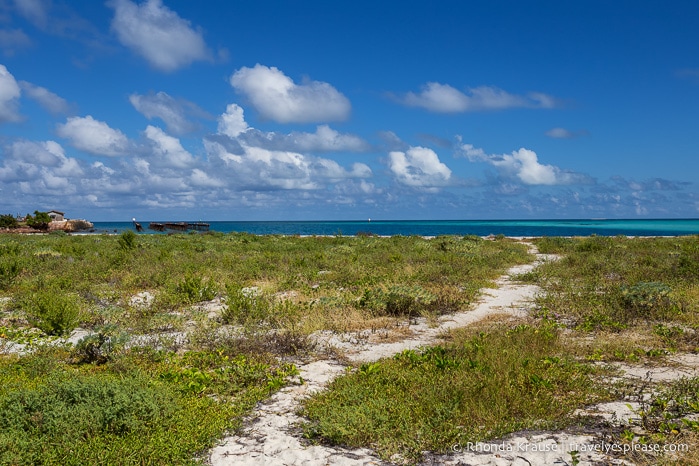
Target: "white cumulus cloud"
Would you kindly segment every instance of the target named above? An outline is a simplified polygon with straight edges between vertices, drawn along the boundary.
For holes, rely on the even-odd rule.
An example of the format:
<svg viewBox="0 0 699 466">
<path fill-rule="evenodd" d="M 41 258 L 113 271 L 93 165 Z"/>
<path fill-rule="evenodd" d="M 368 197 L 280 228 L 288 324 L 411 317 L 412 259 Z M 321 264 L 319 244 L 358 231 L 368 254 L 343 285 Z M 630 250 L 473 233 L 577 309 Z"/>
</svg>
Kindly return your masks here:
<svg viewBox="0 0 699 466">
<path fill-rule="evenodd" d="M 398 182 L 405 185 L 418 188 L 423 188 L 433 191 L 450 183 L 452 171 L 444 164 L 440 161 L 438 156 L 432 149 L 421 147 L 411 147 L 406 152 L 398 151 L 393 151 L 389 153 L 389 167 Z"/>
<path fill-rule="evenodd" d="M 21 94 L 20 88 L 13 75 L 9 72 L 5 66 L 0 64 L 0 123 L 7 122 L 15 122 L 21 120 L 18 110 L 18 101 Z"/>
<path fill-rule="evenodd" d="M 7 149 L 3 165 L 0 168 L 0 178 L 10 190 L 25 194 L 34 199 L 38 196 L 60 196 L 73 194 L 85 172 L 78 160 L 66 156 L 62 147 L 56 141 L 32 141 L 20 140 L 14 142 Z"/>
<path fill-rule="evenodd" d="M 560 170 L 556 167 L 539 163 L 537 154 L 530 150 L 522 148 L 509 154 L 506 154 L 491 160 L 490 163 L 504 171 L 510 173 L 514 173 L 524 184 L 531 185 L 547 185 L 564 184 L 565 177 L 559 176 Z"/>
<path fill-rule="evenodd" d="M 163 160 L 165 165 L 180 168 L 185 168 L 191 166 L 194 162 L 194 157 L 187 151 L 183 147 L 178 139 L 165 133 L 162 129 L 148 125 L 145 131 L 145 135 L 153 144 L 153 152 Z"/>
<path fill-rule="evenodd" d="M 235 104 L 231 104 L 226 107 L 226 112 L 220 116 L 218 124 L 218 133 L 226 135 L 232 138 L 234 138 L 238 136 L 249 128 L 244 118 L 244 110 L 239 106 Z"/>
<path fill-rule="evenodd" d="M 153 67 L 166 72 L 170 72 L 199 60 L 207 60 L 211 59 L 211 53 L 207 47 L 200 30 L 195 30 L 189 21 L 182 19 L 179 15 L 162 4 L 162 0 L 149 0 L 139 5 L 127 0 L 112 0 L 107 3 L 116 11 L 112 23 L 112 28 L 121 43 L 146 59 Z"/>
<path fill-rule="evenodd" d="M 297 150 L 308 151 L 318 151 L 322 152 L 345 151 L 360 152 L 366 150 L 368 146 L 366 142 L 357 136 L 349 134 L 342 134 L 326 125 L 317 126 L 315 133 L 305 133 L 293 132 L 288 136 L 295 144 Z"/>
<path fill-rule="evenodd" d="M 211 176 L 204 171 L 200 169 L 193 169 L 190 178 L 191 184 L 194 186 L 208 188 L 220 188 L 225 186 L 225 183 L 221 180 Z"/>
<path fill-rule="evenodd" d="M 127 138 L 121 131 L 113 129 L 104 122 L 95 119 L 89 115 L 85 117 L 69 117 L 66 123 L 58 125 L 57 131 L 58 135 L 69 140 L 75 148 L 97 155 L 114 156 L 126 155 L 130 150 L 132 145 Z"/>
<path fill-rule="evenodd" d="M 236 104 L 230 104 L 219 118 L 217 135 L 213 135 L 203 141 L 210 160 L 219 160 L 222 164 L 219 171 L 228 173 L 227 179 L 240 189 L 271 189 L 316 190 L 328 183 L 336 183 L 358 178 L 368 178 L 372 176 L 372 170 L 364 163 L 355 163 L 348 169 L 331 159 L 313 156 L 301 152 L 325 152 L 345 150 L 365 149 L 367 144 L 356 136 L 342 134 L 325 125 L 319 126 L 315 133 L 295 132 L 284 134 L 260 131 L 249 126 L 244 117 L 244 110 Z"/>
<path fill-rule="evenodd" d="M 239 92 L 246 96 L 254 107 L 263 117 L 282 123 L 298 123 L 321 122 L 345 120 L 349 115 L 351 108 L 349 100 L 332 86 L 326 82 L 313 81 L 297 84 L 276 67 L 269 67 L 258 64 L 252 68 L 244 67 L 235 72 L 230 79 L 231 85 Z"/>
<path fill-rule="evenodd" d="M 404 105 L 423 108 L 433 112 L 442 113 L 458 113 L 472 111 L 497 110 L 520 107 L 537 108 L 551 108 L 555 106 L 555 99 L 545 94 L 539 93 L 530 93 L 525 96 L 511 94 L 499 88 L 490 86 L 482 86 L 468 89 L 467 93 L 463 92 L 449 85 L 435 82 L 429 82 L 424 85 L 419 93 L 409 92 L 400 100 Z"/>
<path fill-rule="evenodd" d="M 328 183 L 336 183 L 348 179 L 367 178 L 372 176 L 372 171 L 367 165 L 360 163 L 354 163 L 349 170 L 333 160 L 306 155 L 291 151 L 276 150 L 240 145 L 240 152 L 232 152 L 219 142 L 211 140 L 205 140 L 205 147 L 210 160 L 219 160 L 223 163 L 216 173 L 223 175 L 238 189 L 255 189 L 259 190 L 276 189 L 301 190 L 316 190 Z"/>
<path fill-rule="evenodd" d="M 14 159 L 22 162 L 29 163 L 46 167 L 58 166 L 65 159 L 65 155 L 61 146 L 54 141 L 38 142 L 23 140 L 12 142 L 9 152 Z"/>
<path fill-rule="evenodd" d="M 259 147 L 272 150 L 303 152 L 362 152 L 368 150 L 369 144 L 361 138 L 355 135 L 341 133 L 325 125 L 319 125 L 314 133 L 302 132 L 292 132 L 287 134 L 272 132 L 264 132 L 250 127 L 244 117 L 244 110 L 236 104 L 229 104 L 225 113 L 220 116 L 218 122 L 218 133 L 237 140 L 241 144 L 252 147 Z"/>
<path fill-rule="evenodd" d="M 369 149 L 369 144 L 361 138 L 355 135 L 341 133 L 325 125 L 317 126 L 315 133 L 303 132 L 292 132 L 287 134 L 271 132 L 264 132 L 254 129 L 241 134 L 238 139 L 241 143 L 251 146 L 261 147 L 269 149 L 298 151 L 303 152 L 363 152 Z"/>
<path fill-rule="evenodd" d="M 470 144 L 460 144 L 458 153 L 473 162 L 485 162 L 497 168 L 503 178 L 508 179 L 517 179 L 522 183 L 528 185 L 564 185 L 590 182 L 589 177 L 578 173 L 563 170 L 555 166 L 540 163 L 537 154 L 533 151 L 523 148 L 509 154 L 495 155 L 486 153 L 483 149 L 477 148 Z"/>
</svg>

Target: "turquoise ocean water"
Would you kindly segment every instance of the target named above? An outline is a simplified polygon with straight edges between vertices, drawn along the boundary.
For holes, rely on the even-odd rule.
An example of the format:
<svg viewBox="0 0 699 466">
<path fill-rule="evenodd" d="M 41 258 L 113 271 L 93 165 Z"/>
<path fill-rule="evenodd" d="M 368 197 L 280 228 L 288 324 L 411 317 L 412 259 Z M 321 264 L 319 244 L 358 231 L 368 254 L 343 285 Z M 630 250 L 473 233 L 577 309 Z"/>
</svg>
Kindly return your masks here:
<svg viewBox="0 0 699 466">
<path fill-rule="evenodd" d="M 210 221 L 210 231 L 227 233 L 234 232 L 245 232 L 253 234 L 308 235 L 355 235 L 359 233 L 371 233 L 382 236 L 403 235 L 435 236 L 442 235 L 475 235 L 482 236 L 502 234 L 506 236 L 588 236 L 592 235 L 609 236 L 623 235 L 632 236 L 674 236 L 699 234 L 699 219 L 678 219 L 618 220 L 601 219 L 597 220 L 475 220 L 412 221 L 406 220 L 354 221 Z M 134 230 L 132 222 L 94 222 L 94 233 L 119 233 L 128 229 Z M 165 234 L 146 229 L 149 221 L 140 221 L 145 234 Z"/>
</svg>

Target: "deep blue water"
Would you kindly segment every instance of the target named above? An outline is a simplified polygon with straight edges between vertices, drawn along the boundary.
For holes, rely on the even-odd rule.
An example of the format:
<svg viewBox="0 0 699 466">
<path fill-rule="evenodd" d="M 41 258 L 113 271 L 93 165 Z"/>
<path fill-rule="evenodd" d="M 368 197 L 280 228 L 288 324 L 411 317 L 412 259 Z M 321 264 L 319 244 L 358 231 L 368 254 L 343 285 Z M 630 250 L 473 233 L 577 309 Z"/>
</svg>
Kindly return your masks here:
<svg viewBox="0 0 699 466">
<path fill-rule="evenodd" d="M 402 235 L 436 236 L 441 235 L 475 235 L 482 236 L 502 234 L 506 236 L 587 236 L 591 235 L 610 236 L 622 235 L 633 236 L 674 236 L 699 234 L 699 219 L 605 220 L 494 220 L 480 221 L 476 220 L 418 221 L 256 221 L 241 222 L 215 221 L 210 222 L 210 231 L 225 232 L 245 232 L 253 234 L 310 235 L 355 235 L 359 232 L 365 232 L 383 236 Z M 128 229 L 134 229 L 132 222 L 94 222 L 95 233 L 119 233 Z M 149 221 L 140 221 L 148 235 L 157 233 L 147 229 Z"/>
</svg>

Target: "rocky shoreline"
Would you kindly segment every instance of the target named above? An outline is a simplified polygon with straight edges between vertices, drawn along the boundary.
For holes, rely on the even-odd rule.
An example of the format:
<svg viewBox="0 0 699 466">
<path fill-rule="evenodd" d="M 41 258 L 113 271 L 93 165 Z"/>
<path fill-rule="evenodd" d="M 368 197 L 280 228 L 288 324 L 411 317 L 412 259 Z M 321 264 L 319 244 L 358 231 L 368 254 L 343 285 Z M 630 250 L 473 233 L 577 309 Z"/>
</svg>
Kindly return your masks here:
<svg viewBox="0 0 699 466">
<path fill-rule="evenodd" d="M 35 229 L 27 226 L 25 226 L 14 228 L 4 228 L 0 229 L 0 233 L 29 234 L 37 234 L 46 233 L 54 231 L 63 231 L 68 233 L 84 231 L 88 231 L 94 228 L 93 223 L 83 219 L 69 219 L 71 220 L 53 221 L 48 224 L 48 230 Z"/>
</svg>

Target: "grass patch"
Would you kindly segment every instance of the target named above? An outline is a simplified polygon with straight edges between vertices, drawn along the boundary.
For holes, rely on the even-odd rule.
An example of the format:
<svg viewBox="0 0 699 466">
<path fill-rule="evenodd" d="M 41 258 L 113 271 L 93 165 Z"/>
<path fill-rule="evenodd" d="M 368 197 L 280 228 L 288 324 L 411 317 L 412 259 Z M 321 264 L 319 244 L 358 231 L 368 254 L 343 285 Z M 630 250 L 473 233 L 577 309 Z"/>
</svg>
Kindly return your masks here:
<svg viewBox="0 0 699 466">
<path fill-rule="evenodd" d="M 565 255 L 561 260 L 542 265 L 532 279 L 545 290 L 536 303 L 543 314 L 559 320 L 565 319 L 573 327 L 586 332 L 601 330 L 616 332 L 650 323 L 681 324 L 693 329 L 699 326 L 698 300 L 699 274 L 695 273 L 695 268 L 699 267 L 699 243 L 695 237 L 661 238 L 590 237 L 581 239 L 542 238 L 535 241 L 541 250 Z"/>
<path fill-rule="evenodd" d="M 561 344 L 556 326 L 544 325 L 521 325 L 511 328 L 502 325 L 472 336 L 465 332 L 454 332 L 451 343 L 417 351 L 407 350 L 391 359 L 363 365 L 352 373 L 335 380 L 326 391 L 314 396 L 305 403 L 304 414 L 311 420 L 305 427 L 305 434 L 313 439 L 352 446 L 371 446 L 386 460 L 396 453 L 412 462 L 419 461 L 422 451 L 448 452 L 451 445 L 497 438 L 509 433 L 528 428 L 545 429 L 560 428 L 573 422 L 572 411 L 602 396 L 590 381 L 591 368 L 570 358 Z"/>
<path fill-rule="evenodd" d="M 72 364 L 69 355 L 58 349 L 46 349 L 21 358 L 5 358 L 0 365 L 0 463 L 26 465 L 75 464 L 194 464 L 196 455 L 210 447 L 225 431 L 239 426 L 240 416 L 257 402 L 284 385 L 284 378 L 293 372 L 293 366 L 275 367 L 267 363 L 244 356 L 228 357 L 222 351 L 186 353 L 181 356 L 141 349 L 130 352 L 101 365 Z"/>
<path fill-rule="evenodd" d="M 272 298 L 279 294 L 292 293 L 303 314 L 303 331 L 307 333 L 322 329 L 342 330 L 371 327 L 373 319 L 383 316 L 406 318 L 450 312 L 465 307 L 475 299 L 479 289 L 487 285 L 508 267 L 531 260 L 525 246 L 511 241 L 489 241 L 474 237 L 443 237 L 432 239 L 417 237 L 315 237 L 257 236 L 241 233 L 209 235 L 139 235 L 124 233 L 120 235 L 52 236 L 0 235 L 0 294 L 15 298 L 12 310 L 36 317 L 32 325 L 46 319 L 45 333 L 68 333 L 74 325 L 90 328 L 100 325 L 113 324 L 140 331 L 159 328 L 162 314 L 185 313 L 194 304 L 220 297 L 229 299 L 229 308 L 223 319 L 228 323 L 244 325 L 259 318 L 271 321 L 278 309 Z M 43 311 L 18 297 L 35 295 L 42 290 L 55 290 L 45 299 L 50 309 Z M 70 296 L 88 310 L 80 315 L 60 310 L 62 295 Z M 135 309 L 129 305 L 132 297 L 146 290 L 155 296 L 154 305 Z M 253 303 L 254 296 L 240 295 L 240 290 L 261 288 L 262 297 Z"/>
<path fill-rule="evenodd" d="M 663 364 L 666 356 L 678 352 L 696 352 L 699 348 L 699 236 L 671 238 L 590 237 L 586 238 L 543 238 L 534 240 L 541 252 L 561 254 L 563 259 L 542 265 L 535 273 L 525 278 L 541 286 L 544 292 L 537 299 L 539 316 L 557 321 L 572 331 L 569 335 L 571 352 L 587 360 L 656 366 Z M 695 420 L 699 410 L 699 379 L 683 379 L 672 383 L 652 385 L 646 382 L 630 382 L 635 400 L 642 404 L 638 414 L 641 424 L 612 434 L 617 443 L 636 443 L 684 446 L 690 450 L 673 453 L 651 453 L 633 452 L 624 458 L 640 465 L 699 464 L 699 423 Z"/>
</svg>

